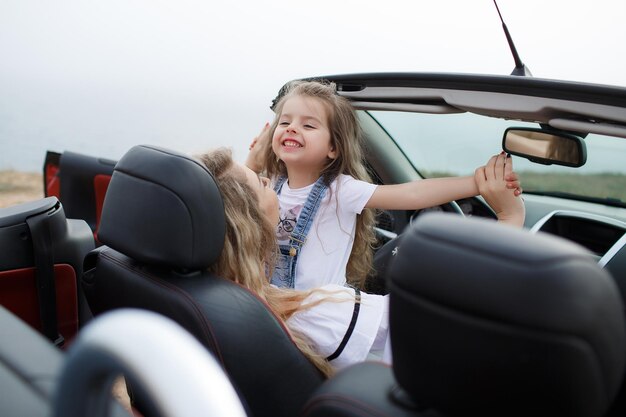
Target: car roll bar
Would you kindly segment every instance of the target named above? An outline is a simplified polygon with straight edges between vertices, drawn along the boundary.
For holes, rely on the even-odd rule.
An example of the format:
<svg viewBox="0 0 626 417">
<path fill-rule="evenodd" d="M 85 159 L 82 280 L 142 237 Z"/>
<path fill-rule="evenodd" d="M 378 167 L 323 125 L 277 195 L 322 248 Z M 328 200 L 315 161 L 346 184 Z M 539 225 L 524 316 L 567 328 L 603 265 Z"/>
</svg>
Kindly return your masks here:
<svg viewBox="0 0 626 417">
<path fill-rule="evenodd" d="M 238 417 L 247 415 L 231 383 L 217 362 L 205 348 L 179 325 L 167 318 L 152 312 L 134 309 L 120 309 L 103 315 L 92 322 L 83 329 L 69 350 L 56 392 L 53 413 L 54 417 L 91 416 L 110 416 L 107 404 L 111 404 L 111 389 L 114 379 L 122 373 L 134 388 L 140 390 L 150 398 L 157 414 L 166 417 L 204 415 Z"/>
</svg>

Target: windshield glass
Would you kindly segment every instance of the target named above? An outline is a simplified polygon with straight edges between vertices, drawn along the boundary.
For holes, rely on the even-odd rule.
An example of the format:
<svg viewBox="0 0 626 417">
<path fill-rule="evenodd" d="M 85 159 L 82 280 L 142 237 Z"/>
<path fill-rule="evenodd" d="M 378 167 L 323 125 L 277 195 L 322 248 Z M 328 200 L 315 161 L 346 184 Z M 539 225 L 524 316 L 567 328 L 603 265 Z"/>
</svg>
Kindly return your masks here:
<svg viewBox="0 0 626 417">
<path fill-rule="evenodd" d="M 502 135 L 507 127 L 538 127 L 537 123 L 529 123 L 482 116 L 470 113 L 450 114 L 432 114 L 379 111 L 369 112 L 397 143 L 423 177 L 473 175 L 475 168 L 485 163 L 489 156 L 502 151 Z M 607 203 L 626 203 L 626 139 L 590 134 L 585 139 L 587 150 L 587 163 L 579 168 L 575 168 L 553 165 L 540 165 L 519 157 L 514 157 L 515 171 L 521 175 L 523 189 L 525 193 L 540 193 L 544 194 L 563 193 L 584 199 L 603 199 Z"/>
</svg>

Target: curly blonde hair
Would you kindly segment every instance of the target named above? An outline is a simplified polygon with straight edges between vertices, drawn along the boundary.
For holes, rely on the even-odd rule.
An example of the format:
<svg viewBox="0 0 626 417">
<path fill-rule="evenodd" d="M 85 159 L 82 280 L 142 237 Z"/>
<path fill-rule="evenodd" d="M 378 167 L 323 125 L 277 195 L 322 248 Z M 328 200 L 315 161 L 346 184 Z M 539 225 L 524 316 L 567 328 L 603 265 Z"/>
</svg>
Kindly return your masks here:
<svg viewBox="0 0 626 417">
<path fill-rule="evenodd" d="M 320 101 L 327 109 L 331 148 L 335 149 L 337 155 L 335 159 L 328 158 L 320 175 L 328 186 L 339 174 L 349 175 L 359 180 L 373 182 L 366 168 L 362 135 L 355 111 L 350 102 L 345 98 L 337 94 L 335 84 L 321 81 L 293 81 L 285 86 L 280 92 L 284 94 L 278 98 L 274 109 L 276 116 L 270 128 L 270 138 L 272 137 L 277 126 L 285 103 L 290 97 L 299 96 L 313 98 Z M 351 285 L 363 288 L 366 277 L 372 272 L 373 254 L 373 249 L 377 241 L 374 233 L 375 217 L 375 209 L 365 209 L 357 217 L 355 237 L 350 257 L 347 265 L 346 278 Z M 265 150 L 263 166 L 269 177 L 287 176 L 287 170 L 283 161 L 278 159 L 274 153 L 271 146 L 267 146 Z"/>
<path fill-rule="evenodd" d="M 244 286 L 259 296 L 282 322 L 288 330 L 293 341 L 303 353 L 324 375 L 329 376 L 333 371 L 328 361 L 316 353 L 311 341 L 299 333 L 288 328 L 287 320 L 297 312 L 311 307 L 319 303 L 304 304 L 304 300 L 315 290 L 305 291 L 298 291 L 291 289 L 282 289 L 270 286 L 271 270 L 277 251 L 277 247 L 274 228 L 261 211 L 256 193 L 246 182 L 245 173 L 235 168 L 231 150 L 226 148 L 219 148 L 197 157 L 213 175 L 220 190 L 224 204 L 226 223 L 226 233 L 224 247 L 218 260 L 209 269 L 218 275 Z"/>
</svg>

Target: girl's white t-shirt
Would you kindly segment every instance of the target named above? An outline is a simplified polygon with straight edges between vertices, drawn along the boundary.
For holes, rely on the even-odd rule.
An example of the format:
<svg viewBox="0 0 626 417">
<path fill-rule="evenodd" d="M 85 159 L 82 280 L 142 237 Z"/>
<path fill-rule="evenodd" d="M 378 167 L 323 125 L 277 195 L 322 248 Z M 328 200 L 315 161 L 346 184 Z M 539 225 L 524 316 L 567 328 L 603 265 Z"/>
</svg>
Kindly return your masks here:
<svg viewBox="0 0 626 417">
<path fill-rule="evenodd" d="M 354 311 L 355 293 L 354 289 L 340 285 L 330 284 L 315 291 L 304 301 L 302 305 L 312 304 L 313 306 L 296 313 L 286 321 L 289 328 L 303 334 L 313 343 L 318 354 L 324 357 L 328 357 L 336 351 L 348 329 Z M 361 304 L 353 332 L 339 357 L 329 362 L 336 370 L 349 365 L 367 360 L 378 360 L 390 364 L 392 360 L 388 327 L 388 296 L 369 294 L 361 292 Z M 314 304 L 321 299 L 325 300 L 318 304 Z"/>
<path fill-rule="evenodd" d="M 346 284 L 346 267 L 353 246 L 356 223 L 356 215 L 360 214 L 374 192 L 377 185 L 355 179 L 347 175 L 339 175 L 330 185 L 316 214 L 304 244 L 298 256 L 296 268 L 295 289 L 307 289 L 319 287 L 328 284 Z M 279 244 L 288 244 L 290 234 L 304 205 L 313 185 L 297 189 L 290 188 L 286 180 L 278 196 L 279 200 L 280 221 L 277 227 L 277 239 Z"/>
</svg>

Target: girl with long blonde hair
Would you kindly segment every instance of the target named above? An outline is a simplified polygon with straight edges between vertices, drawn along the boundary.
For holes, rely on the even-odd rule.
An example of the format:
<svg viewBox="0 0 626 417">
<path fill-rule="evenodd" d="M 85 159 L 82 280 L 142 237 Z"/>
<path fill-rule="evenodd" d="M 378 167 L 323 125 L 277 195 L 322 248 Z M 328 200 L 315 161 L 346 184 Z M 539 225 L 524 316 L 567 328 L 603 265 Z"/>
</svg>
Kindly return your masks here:
<svg viewBox="0 0 626 417">
<path fill-rule="evenodd" d="M 265 173 L 272 181 L 279 196 L 280 215 L 275 229 L 280 251 L 276 259 L 272 283 L 278 286 L 305 289 L 331 283 L 361 287 L 372 267 L 374 236 L 374 209 L 397 210 L 415 210 L 477 195 L 480 191 L 473 176 L 429 179 L 394 185 L 374 185 L 366 169 L 361 133 L 355 111 L 350 102 L 336 93 L 334 84 L 315 81 L 297 81 L 286 85 L 274 108 L 276 116 L 272 124 L 266 126 L 252 144 L 246 165 L 257 173 Z M 516 175 L 511 172 L 505 181 L 517 196 L 521 191 Z"/>
</svg>

